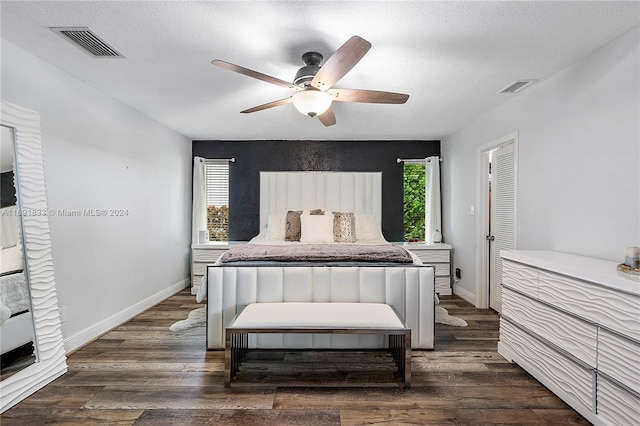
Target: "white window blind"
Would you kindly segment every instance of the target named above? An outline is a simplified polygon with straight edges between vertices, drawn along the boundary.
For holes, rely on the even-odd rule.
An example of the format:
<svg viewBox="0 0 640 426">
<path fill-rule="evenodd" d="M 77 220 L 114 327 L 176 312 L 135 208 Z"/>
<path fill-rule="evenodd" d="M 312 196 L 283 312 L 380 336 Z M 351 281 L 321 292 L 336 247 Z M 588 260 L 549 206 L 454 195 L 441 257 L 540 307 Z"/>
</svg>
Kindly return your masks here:
<svg viewBox="0 0 640 426">
<path fill-rule="evenodd" d="M 205 160 L 206 166 L 207 190 L 207 205 L 219 207 L 224 206 L 228 206 L 229 202 L 229 161 L 226 159 L 222 160 L 210 159 Z"/>
<path fill-rule="evenodd" d="M 210 241 L 228 241 L 229 211 L 229 159 L 208 159 L 205 162 L 206 170 L 207 226 Z"/>
</svg>

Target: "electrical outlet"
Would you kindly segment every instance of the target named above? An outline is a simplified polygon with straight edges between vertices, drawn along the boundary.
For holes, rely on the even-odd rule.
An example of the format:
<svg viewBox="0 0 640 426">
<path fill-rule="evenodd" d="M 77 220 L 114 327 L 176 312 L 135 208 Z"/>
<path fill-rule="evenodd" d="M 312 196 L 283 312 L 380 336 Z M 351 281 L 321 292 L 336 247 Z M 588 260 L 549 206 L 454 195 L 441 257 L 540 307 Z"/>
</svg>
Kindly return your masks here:
<svg viewBox="0 0 640 426">
<path fill-rule="evenodd" d="M 459 268 L 455 268 L 455 277 L 458 279 L 462 278 L 461 277 L 461 269 Z"/>
</svg>

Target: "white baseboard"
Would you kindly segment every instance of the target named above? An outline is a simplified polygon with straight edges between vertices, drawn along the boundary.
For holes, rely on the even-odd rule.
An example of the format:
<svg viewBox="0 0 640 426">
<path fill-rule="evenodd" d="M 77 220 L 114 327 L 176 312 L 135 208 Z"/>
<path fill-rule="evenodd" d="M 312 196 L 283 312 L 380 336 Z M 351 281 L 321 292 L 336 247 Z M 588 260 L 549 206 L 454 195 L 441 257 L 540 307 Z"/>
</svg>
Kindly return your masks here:
<svg viewBox="0 0 640 426">
<path fill-rule="evenodd" d="M 185 288 L 189 286 L 190 280 L 187 278 L 159 292 L 108 318 L 103 321 L 93 325 L 78 333 L 73 336 L 64 339 L 64 344 L 65 352 L 68 354 L 91 342 L 103 334 L 124 323 L 148 309 Z"/>
<path fill-rule="evenodd" d="M 454 294 L 458 296 L 467 301 L 475 306 L 475 294 L 468 291 L 468 290 L 462 288 L 456 287 L 454 284 L 453 290 L 453 294 Z"/>
</svg>

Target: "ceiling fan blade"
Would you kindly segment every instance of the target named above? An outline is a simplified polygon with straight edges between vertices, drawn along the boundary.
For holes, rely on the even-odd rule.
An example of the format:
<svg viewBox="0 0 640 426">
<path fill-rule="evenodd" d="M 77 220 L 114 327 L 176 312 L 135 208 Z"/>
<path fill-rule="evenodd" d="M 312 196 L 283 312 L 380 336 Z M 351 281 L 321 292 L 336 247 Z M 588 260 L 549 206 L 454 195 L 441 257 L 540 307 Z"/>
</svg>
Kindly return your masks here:
<svg viewBox="0 0 640 426">
<path fill-rule="evenodd" d="M 244 75 L 254 78 L 276 85 L 292 89 L 295 89 L 295 86 L 291 83 L 285 81 L 262 73 L 221 60 L 217 59 L 211 61 L 212 64 Z"/>
<path fill-rule="evenodd" d="M 335 115 L 331 107 L 329 107 L 325 112 L 318 116 L 318 118 L 322 123 L 325 126 L 331 126 L 336 124 L 336 120 Z"/>
<path fill-rule="evenodd" d="M 275 107 L 291 103 L 292 99 L 291 97 L 290 97 L 279 100 L 267 103 L 251 108 L 241 111 L 241 113 L 251 113 L 256 112 Z"/>
<path fill-rule="evenodd" d="M 349 102 L 372 103 L 395 104 L 403 104 L 408 100 L 409 95 L 400 93 L 355 89 L 330 89 L 328 92 L 335 101 Z"/>
<path fill-rule="evenodd" d="M 364 39 L 358 36 L 353 36 L 346 42 L 330 57 L 324 63 L 314 77 L 310 84 L 314 87 L 320 90 L 326 90 L 330 88 L 357 64 L 368 51 L 371 47 L 371 43 Z"/>
</svg>

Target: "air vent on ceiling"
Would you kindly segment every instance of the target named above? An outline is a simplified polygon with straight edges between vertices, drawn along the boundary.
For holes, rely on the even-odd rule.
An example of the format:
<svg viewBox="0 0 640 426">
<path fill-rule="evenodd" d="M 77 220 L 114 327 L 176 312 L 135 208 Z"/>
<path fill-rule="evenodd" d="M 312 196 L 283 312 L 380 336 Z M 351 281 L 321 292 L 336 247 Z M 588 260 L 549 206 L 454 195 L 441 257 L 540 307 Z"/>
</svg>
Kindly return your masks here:
<svg viewBox="0 0 640 426">
<path fill-rule="evenodd" d="M 516 81 L 499 91 L 496 93 L 516 93 L 531 85 L 532 84 L 538 80 L 516 80 Z"/>
<path fill-rule="evenodd" d="M 50 27 L 51 30 L 58 33 L 65 38 L 78 46 L 94 57 L 124 57 L 120 53 L 101 39 L 87 27 Z"/>
</svg>

